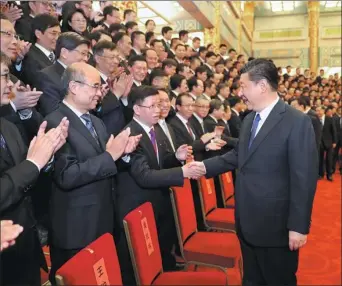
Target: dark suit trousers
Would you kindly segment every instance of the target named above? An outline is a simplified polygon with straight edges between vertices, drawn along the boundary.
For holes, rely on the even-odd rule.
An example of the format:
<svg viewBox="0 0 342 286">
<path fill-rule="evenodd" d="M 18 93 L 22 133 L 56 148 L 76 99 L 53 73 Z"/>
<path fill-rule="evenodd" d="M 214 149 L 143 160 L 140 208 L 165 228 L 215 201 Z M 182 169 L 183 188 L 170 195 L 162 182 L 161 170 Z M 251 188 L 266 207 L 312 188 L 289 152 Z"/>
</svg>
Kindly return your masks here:
<svg viewBox="0 0 342 286">
<path fill-rule="evenodd" d="M 339 157 L 339 151 L 341 147 L 342 149 L 342 142 L 340 141 L 338 141 L 335 148 L 334 147 L 333 154 L 333 161 L 332 165 L 333 173 L 336 169 L 336 165 L 338 161 Z M 340 164 L 340 168 L 341 170 L 341 166 Z"/>
<path fill-rule="evenodd" d="M 52 285 L 56 285 L 55 276 L 58 269 L 62 266 L 70 259 L 80 251 L 82 249 L 74 249 L 70 250 L 58 248 L 51 245 L 50 246 L 51 267 L 51 268 L 49 276 L 49 279 Z"/>
<path fill-rule="evenodd" d="M 333 148 L 331 147 L 327 148 L 323 145 L 325 144 L 321 144 L 320 149 L 319 168 L 319 174 L 322 178 L 326 172 L 328 176 L 332 175 L 333 165 Z M 325 161 L 324 158 L 324 154 L 325 156 Z"/>
<path fill-rule="evenodd" d="M 246 242 L 240 231 L 238 237 L 240 242 L 243 260 L 243 286 L 272 285 L 297 285 L 296 274 L 298 266 L 298 257 L 299 251 L 290 251 L 288 247 L 276 247 L 272 248 L 262 247 L 255 247 Z"/>
<path fill-rule="evenodd" d="M 15 245 L 3 251 L 0 256 L 1 265 L 0 274 L 0 285 L 32 285 L 36 286 L 41 285 L 40 268 L 40 260 L 42 253 L 37 233 L 34 228 L 26 228 L 22 234 L 16 239 Z"/>
</svg>

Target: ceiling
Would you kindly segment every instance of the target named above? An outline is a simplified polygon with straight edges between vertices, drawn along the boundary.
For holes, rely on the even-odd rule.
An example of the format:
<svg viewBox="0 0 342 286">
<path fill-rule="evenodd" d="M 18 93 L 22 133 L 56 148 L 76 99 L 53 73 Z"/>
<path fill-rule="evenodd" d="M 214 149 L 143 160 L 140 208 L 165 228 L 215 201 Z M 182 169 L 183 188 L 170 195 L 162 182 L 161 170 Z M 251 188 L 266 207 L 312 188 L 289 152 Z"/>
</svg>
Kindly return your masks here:
<svg viewBox="0 0 342 286">
<path fill-rule="evenodd" d="M 281 14 L 307 14 L 307 1 L 259 1 L 260 4 L 255 7 L 255 17 L 269 16 Z M 332 12 L 341 10 L 341 1 L 320 1 L 321 12 Z"/>
</svg>

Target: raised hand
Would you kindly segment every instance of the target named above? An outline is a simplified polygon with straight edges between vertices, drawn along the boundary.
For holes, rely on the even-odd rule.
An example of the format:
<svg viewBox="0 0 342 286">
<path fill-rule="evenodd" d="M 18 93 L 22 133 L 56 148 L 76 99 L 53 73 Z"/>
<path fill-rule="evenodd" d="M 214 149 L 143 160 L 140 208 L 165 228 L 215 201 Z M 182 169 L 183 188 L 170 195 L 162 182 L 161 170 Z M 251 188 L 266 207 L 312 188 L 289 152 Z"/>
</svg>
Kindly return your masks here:
<svg viewBox="0 0 342 286">
<path fill-rule="evenodd" d="M 183 144 L 185 145 L 181 145 L 177 150 L 175 154 L 176 158 L 180 161 L 185 161 L 187 159 L 189 151 L 188 146 L 189 145 Z"/>
<path fill-rule="evenodd" d="M 32 44 L 32 43 L 21 40 L 18 43 L 17 54 L 18 52 L 18 57 L 19 59 L 23 59 L 30 49 L 30 48 Z"/>
<path fill-rule="evenodd" d="M 39 91 L 36 91 L 36 89 L 31 90 L 30 86 L 28 84 L 26 87 L 20 86 L 20 81 L 19 81 L 13 86 L 12 91 L 14 95 L 14 96 L 12 100 L 17 110 L 20 110 L 35 107 L 39 99 L 43 92 Z"/>
<path fill-rule="evenodd" d="M 218 146 L 222 148 L 223 147 L 227 144 L 227 142 L 221 139 L 217 138 L 215 138 L 213 142 L 218 145 Z"/>
<path fill-rule="evenodd" d="M 14 23 L 22 17 L 23 13 L 22 9 L 20 9 L 16 6 L 12 4 L 10 5 L 9 5 L 7 10 L 3 13 L 6 15 L 10 22 L 14 24 Z"/>
<path fill-rule="evenodd" d="M 123 95 L 121 96 L 123 97 L 127 97 L 130 92 L 133 85 L 133 83 L 134 79 L 132 75 L 127 75 L 126 84 L 126 88 Z"/>
<path fill-rule="evenodd" d="M 27 159 L 32 161 L 38 165 L 40 169 L 44 167 L 48 162 L 52 156 L 59 142 L 59 138 L 62 133 L 61 127 L 54 128 L 50 130 L 45 134 L 45 131 L 47 126 L 47 122 L 45 120 L 41 125 L 39 129 L 37 134 L 30 143 L 27 155 Z"/>
<path fill-rule="evenodd" d="M 106 150 L 112 157 L 114 161 L 118 160 L 123 154 L 129 140 L 130 132 L 130 128 L 127 128 L 124 130 L 115 137 L 112 134 L 108 141 L 106 145 Z"/>
<path fill-rule="evenodd" d="M 125 154 L 129 154 L 135 151 L 139 143 L 142 136 L 142 134 L 135 136 L 130 136 L 124 152 Z"/>
<path fill-rule="evenodd" d="M 114 80 L 112 86 L 110 87 L 113 93 L 119 98 L 124 95 L 125 92 L 128 79 L 127 78 L 128 76 L 124 73 L 122 73 L 119 77 Z"/>
<path fill-rule="evenodd" d="M 216 126 L 214 132 L 216 136 L 216 137 L 220 138 L 222 136 L 224 129 L 224 127 L 222 126 Z"/>
<path fill-rule="evenodd" d="M 61 121 L 58 127 L 62 128 L 61 129 L 61 137 L 60 135 L 58 143 L 54 151 L 55 154 L 66 142 L 66 139 L 68 136 L 69 122 L 65 116 Z"/>
<path fill-rule="evenodd" d="M 15 240 L 23 230 L 23 227 L 17 224 L 13 225 L 13 221 L 7 220 L 1 220 L 1 242 L 0 251 L 1 251 L 15 244 Z"/>
<path fill-rule="evenodd" d="M 293 231 L 289 231 L 289 249 L 292 251 L 294 251 L 302 247 L 306 244 L 307 240 L 307 235 L 301 234 L 297 232 Z"/>
<path fill-rule="evenodd" d="M 201 136 L 201 141 L 205 144 L 206 144 L 212 139 L 216 136 L 215 132 L 210 132 L 212 133 L 207 133 Z"/>
<path fill-rule="evenodd" d="M 206 170 L 204 165 L 203 162 L 192 162 L 187 164 L 182 167 L 183 172 L 183 176 L 184 178 L 197 179 L 206 174 Z"/>
</svg>

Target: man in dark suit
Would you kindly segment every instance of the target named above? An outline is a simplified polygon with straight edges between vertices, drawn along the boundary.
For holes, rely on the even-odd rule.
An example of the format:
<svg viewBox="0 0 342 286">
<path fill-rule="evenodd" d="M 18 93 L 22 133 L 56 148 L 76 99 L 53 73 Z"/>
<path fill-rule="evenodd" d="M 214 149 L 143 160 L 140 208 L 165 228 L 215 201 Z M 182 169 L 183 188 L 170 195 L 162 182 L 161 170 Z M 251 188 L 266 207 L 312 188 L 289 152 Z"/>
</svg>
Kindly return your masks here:
<svg viewBox="0 0 342 286">
<path fill-rule="evenodd" d="M 160 104 L 161 113 L 160 111 L 160 118 L 158 122 L 159 123 L 155 125 L 155 129 L 160 128 L 167 138 L 168 145 L 168 149 L 173 151 L 174 152 L 175 152 L 178 146 L 177 147 L 176 141 L 176 137 L 172 128 L 166 121 L 166 118 L 168 118 L 170 110 L 171 110 L 171 102 L 168 94 L 166 90 L 164 89 L 158 89 Z"/>
<path fill-rule="evenodd" d="M 195 158 L 200 158 L 202 159 L 205 152 L 211 150 L 217 150 L 221 148 L 218 145 L 209 141 L 215 137 L 215 133 L 207 133 L 201 136 L 202 137 L 197 137 L 189 121 L 193 114 L 194 101 L 191 96 L 187 93 L 183 93 L 179 94 L 176 100 L 177 114 L 171 119 L 170 124 L 175 132 L 177 145 L 180 146 L 186 144 L 192 147 L 194 154 Z"/>
<path fill-rule="evenodd" d="M 319 173 L 320 179 L 324 177 L 325 173 L 327 174 L 327 178 L 330 182 L 333 180 L 332 175 L 333 167 L 332 162 L 333 164 L 333 150 L 336 146 L 337 138 L 337 134 L 334 122 L 333 121 L 331 108 L 329 107 L 324 110 L 321 106 L 316 109 L 321 123 L 322 133 L 320 148 L 319 152 L 320 152 L 319 169 Z M 323 161 L 325 157 L 325 162 Z"/>
<path fill-rule="evenodd" d="M 97 112 L 98 117 L 102 119 L 106 127 L 108 133 L 117 136 L 124 127 L 126 125 L 123 110 L 123 106 L 120 99 L 123 97 L 126 98 L 132 86 L 133 81 L 131 76 L 124 73 L 117 79 L 113 80 L 111 79 L 112 75 L 119 64 L 118 53 L 115 46 L 112 42 L 105 41 L 101 41 L 93 47 L 94 57 L 96 64 L 96 68 L 100 73 L 102 84 L 108 84 L 109 89 L 102 101 L 100 110 Z"/>
<path fill-rule="evenodd" d="M 64 130 L 65 118 L 61 125 L 45 134 L 46 122 L 42 124 L 35 138 L 27 149 L 16 126 L 8 121 L 4 118 L 0 116 L 0 174 L 1 196 L 0 208 L 1 220 L 10 220 L 24 227 L 24 231 L 16 241 L 16 244 L 1 254 L 1 258 L 0 281 L 2 285 L 40 285 L 40 266 L 46 265 L 36 231 L 36 223 L 33 213 L 31 198 L 32 187 L 36 182 L 41 171 L 51 158 L 54 153 L 64 144 L 67 133 L 67 125 Z M 9 96 L 12 83 L 8 78 L 10 60 L 3 54 L 0 55 L 1 69 L 1 79 L 0 102 L 2 106 L 10 103 Z"/>
<path fill-rule="evenodd" d="M 140 205 L 146 202 L 152 202 L 155 215 L 163 264 L 163 268 L 167 270 L 174 270 L 176 265 L 175 260 L 171 253 L 172 248 L 176 241 L 176 236 L 169 193 L 169 187 L 174 186 L 182 186 L 184 178 L 188 178 L 192 176 L 187 165 L 182 166 L 181 162 L 185 161 L 188 155 L 188 147 L 185 145 L 181 146 L 174 152 L 168 148 L 167 139 L 161 130 L 153 127 L 158 123 L 160 112 L 160 103 L 157 89 L 147 86 L 143 86 L 133 89 L 131 95 L 134 111 L 134 118 L 128 125 L 133 135 L 142 134 L 142 138 L 136 151 L 131 154 L 131 166 L 129 171 L 118 174 L 118 202 L 117 206 L 118 220 L 120 223 L 128 213 Z M 124 253 L 127 248 L 124 235 L 120 240 L 119 251 L 120 263 L 123 274 L 125 280 L 130 278 L 129 271 L 130 266 L 127 262 L 129 259 L 128 252 Z"/>
<path fill-rule="evenodd" d="M 59 108 L 47 116 L 49 127 L 55 127 L 62 117 L 67 117 L 70 123 L 69 137 L 65 145 L 55 156 L 55 170 L 53 176 L 54 182 L 50 202 L 50 212 L 51 230 L 49 234 L 52 268 L 50 274 L 50 281 L 54 283 L 54 275 L 60 267 L 80 250 L 105 233 L 113 233 L 114 227 L 114 212 L 115 186 L 114 177 L 117 173 L 119 163 L 123 153 L 129 153 L 135 149 L 137 143 L 131 144 L 138 137 L 129 137 L 130 130 L 126 129 L 116 137 L 109 136 L 102 121 L 96 117 L 89 114 L 96 106 L 101 95 L 101 84 L 100 75 L 96 69 L 86 63 L 74 63 L 66 69 L 62 79 L 63 86 L 67 93 Z"/>
<path fill-rule="evenodd" d="M 47 2 L 42 2 L 30 1 L 27 3 L 28 7 L 29 11 L 28 11 L 27 15 L 23 16 L 20 20 L 16 22 L 15 27 L 15 31 L 22 36 L 23 40 L 27 41 L 31 41 L 34 31 L 32 27 L 33 20 L 37 15 L 42 14 L 51 14 L 52 10 L 51 3 Z"/>
<path fill-rule="evenodd" d="M 52 65 L 42 70 L 38 73 L 37 86 L 43 93 L 39 101 L 39 110 L 42 115 L 47 115 L 58 108 L 60 103 L 64 97 L 64 91 L 61 82 L 61 78 L 66 67 L 73 63 L 80 62 L 87 62 L 89 58 L 89 52 L 90 44 L 88 40 L 74 32 L 65 32 L 57 39 L 55 54 L 57 61 Z"/>
<path fill-rule="evenodd" d="M 172 28 L 168 26 L 164 26 L 161 31 L 162 37 L 163 37 L 161 41 L 162 41 L 164 48 L 165 52 L 169 53 L 171 46 L 171 42 L 173 29 Z"/>
<path fill-rule="evenodd" d="M 230 128 L 232 137 L 237 138 L 239 138 L 242 121 L 240 117 L 240 116 L 242 101 L 240 97 L 233 97 L 229 98 L 229 101 L 231 108 L 232 113 L 230 118 L 229 123 Z"/>
<path fill-rule="evenodd" d="M 25 83 L 35 87 L 38 76 L 38 72 L 43 69 L 53 64 L 55 60 L 55 56 L 54 51 L 56 47 L 56 41 L 60 35 L 61 31 L 58 20 L 55 18 L 47 14 L 42 14 L 34 18 L 32 24 L 33 33 L 32 38 L 34 45 L 31 46 L 30 50 L 25 57 L 23 61 L 23 69 L 22 78 Z"/>
<path fill-rule="evenodd" d="M 209 114 L 204 121 L 204 125 L 207 131 L 210 132 L 214 132 L 216 127 L 220 126 L 219 121 L 220 119 L 221 121 L 224 114 L 224 105 L 221 101 L 216 99 L 211 101 L 210 104 Z M 226 148 L 230 149 L 236 147 L 238 140 L 237 138 L 233 138 L 230 136 L 226 136 L 226 134 L 222 132 L 221 139 L 227 143 Z"/>
<path fill-rule="evenodd" d="M 318 152 L 320 149 L 321 140 L 322 134 L 322 125 L 318 116 L 314 111 L 310 109 L 306 114 L 310 117 L 315 134 L 317 150 Z M 292 106 L 297 109 L 304 113 L 307 109 L 307 100 L 305 100 L 309 97 L 307 97 L 302 96 L 297 99 L 291 101 L 291 106 Z"/>
<path fill-rule="evenodd" d="M 141 55 L 143 54 L 143 50 L 146 48 L 146 44 L 145 35 L 143 32 L 139 31 L 134 31 L 131 35 L 132 48 L 129 57 L 134 56 Z"/>
<path fill-rule="evenodd" d="M 296 285 L 296 273 L 298 265 L 298 249 L 305 245 L 310 226 L 313 201 L 316 189 L 317 179 L 316 175 L 318 162 L 314 131 L 309 117 L 285 104 L 277 95 L 278 75 L 276 66 L 267 59 L 256 59 L 246 64 L 241 71 L 241 80 L 242 90 L 240 94 L 249 108 L 254 111 L 246 117 L 241 128 L 238 146 L 233 150 L 220 157 L 209 159 L 201 163 L 193 163 L 192 167 L 201 169 L 203 174 L 210 177 L 238 168 L 239 170 L 235 187 L 235 218 L 237 234 L 241 245 L 244 270 L 243 285 Z"/>
</svg>

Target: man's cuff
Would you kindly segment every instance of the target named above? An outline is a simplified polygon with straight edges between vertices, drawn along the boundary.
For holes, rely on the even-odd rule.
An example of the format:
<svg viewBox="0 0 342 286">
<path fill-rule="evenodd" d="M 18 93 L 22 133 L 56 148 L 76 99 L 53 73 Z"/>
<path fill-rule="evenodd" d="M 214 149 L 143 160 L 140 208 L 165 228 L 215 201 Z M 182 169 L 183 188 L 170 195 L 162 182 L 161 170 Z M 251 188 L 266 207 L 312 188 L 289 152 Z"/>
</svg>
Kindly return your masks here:
<svg viewBox="0 0 342 286">
<path fill-rule="evenodd" d="M 31 109 L 25 109 L 18 111 L 19 116 L 21 120 L 27 120 L 31 118 L 33 113 Z"/>
<path fill-rule="evenodd" d="M 17 71 L 21 71 L 22 69 L 22 61 L 18 62 L 20 63 L 15 64 L 15 67 Z"/>
<path fill-rule="evenodd" d="M 27 161 L 29 161 L 35 165 L 36 165 L 36 168 L 37 166 L 39 173 L 41 171 L 41 167 L 38 165 L 40 164 L 38 164 L 34 161 L 30 159 L 27 159 Z"/>
<path fill-rule="evenodd" d="M 124 97 L 120 98 L 124 106 L 128 106 L 128 101 L 127 97 Z"/>
<path fill-rule="evenodd" d="M 130 155 L 126 155 L 121 158 L 125 163 L 129 163 L 130 161 Z"/>
</svg>

